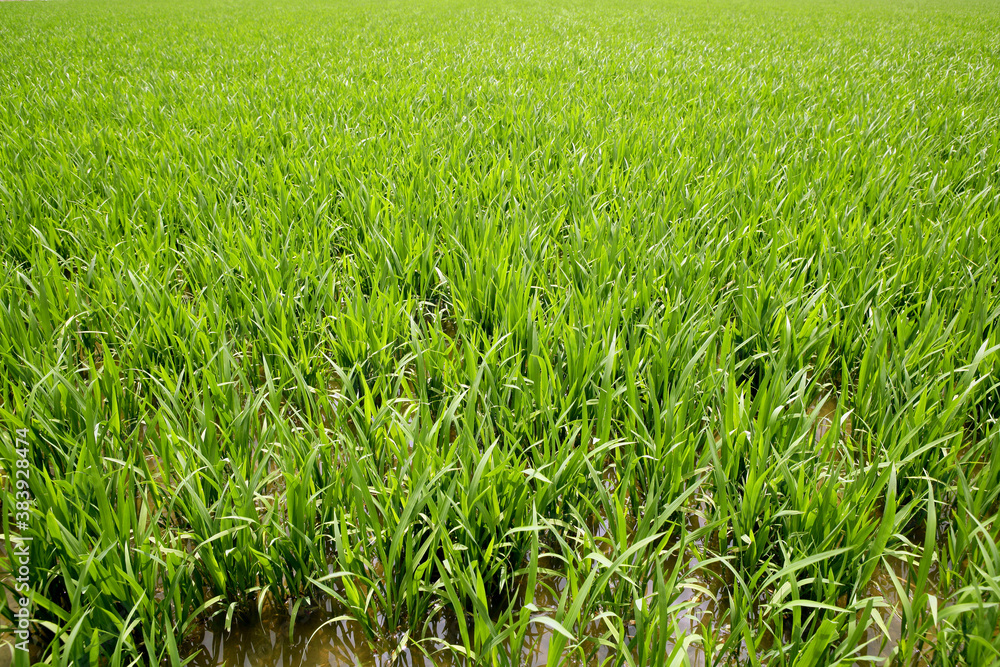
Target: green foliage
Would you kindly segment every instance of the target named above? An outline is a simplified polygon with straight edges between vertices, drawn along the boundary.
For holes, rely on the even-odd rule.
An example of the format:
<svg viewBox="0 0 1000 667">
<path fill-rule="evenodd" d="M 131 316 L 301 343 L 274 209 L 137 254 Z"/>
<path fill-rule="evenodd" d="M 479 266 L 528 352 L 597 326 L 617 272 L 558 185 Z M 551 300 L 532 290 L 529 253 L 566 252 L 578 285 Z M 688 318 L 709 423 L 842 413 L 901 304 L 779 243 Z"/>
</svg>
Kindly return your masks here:
<svg viewBox="0 0 1000 667">
<path fill-rule="evenodd" d="M 13 535 L 30 537 L 36 658 L 49 665 L 184 664 L 206 622 L 229 628 L 279 614 L 295 620 L 331 600 L 377 654 L 490 665 L 523 665 L 543 636 L 548 664 L 685 665 L 695 655 L 714 665 L 1000 664 L 1000 379 L 1000 96 L 1000 19 L 990 2 L 865 3 L 776 0 L 752 4 L 659 0 L 474 1 L 109 3 L 105 1 L 0 4 L 0 496 L 4 510 L 2 570 L 10 571 Z M 13 525 L 16 429 L 27 429 L 33 502 L 27 531 Z"/>
</svg>

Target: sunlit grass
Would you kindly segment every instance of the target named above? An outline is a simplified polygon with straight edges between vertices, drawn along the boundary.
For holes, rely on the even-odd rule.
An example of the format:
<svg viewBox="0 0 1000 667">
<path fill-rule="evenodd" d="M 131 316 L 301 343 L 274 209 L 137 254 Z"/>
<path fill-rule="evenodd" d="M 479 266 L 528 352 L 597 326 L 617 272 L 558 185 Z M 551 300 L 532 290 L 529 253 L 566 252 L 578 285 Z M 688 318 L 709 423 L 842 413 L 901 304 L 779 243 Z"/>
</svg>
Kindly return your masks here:
<svg viewBox="0 0 1000 667">
<path fill-rule="evenodd" d="M 0 7 L 0 458 L 12 470 L 15 428 L 29 429 L 36 658 L 49 665 L 181 664 L 193 648 L 186 641 L 211 619 L 230 627 L 280 613 L 295 617 L 331 598 L 378 653 L 491 665 L 523 664 L 533 630 L 548 633 L 548 664 L 681 665 L 697 654 L 713 665 L 986 665 L 1000 662 L 1000 429 L 1000 189 L 1000 16 L 990 3 L 714 2 L 485 2 L 295 3 L 3 3 Z M 6 523 L 15 492 L 5 471 L 1 491 Z M 456 635 L 434 632 L 444 618 Z"/>
</svg>

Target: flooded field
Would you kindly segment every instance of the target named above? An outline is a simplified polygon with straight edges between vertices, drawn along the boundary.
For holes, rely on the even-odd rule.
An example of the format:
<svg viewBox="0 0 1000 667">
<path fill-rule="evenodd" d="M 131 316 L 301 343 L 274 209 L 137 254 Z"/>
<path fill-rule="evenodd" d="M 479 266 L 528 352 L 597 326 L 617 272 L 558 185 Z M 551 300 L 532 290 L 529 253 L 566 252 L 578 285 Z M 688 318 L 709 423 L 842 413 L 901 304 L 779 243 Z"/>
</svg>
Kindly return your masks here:
<svg viewBox="0 0 1000 667">
<path fill-rule="evenodd" d="M 190 664 L 195 667 L 389 667 L 393 665 L 439 667 L 470 664 L 468 660 L 440 648 L 444 642 L 455 645 L 461 641 L 454 618 L 432 623 L 432 632 L 421 640 L 407 640 L 405 644 L 391 646 L 369 641 L 360 624 L 343 618 L 343 612 L 328 601 L 324 607 L 315 609 L 297 620 L 290 635 L 288 618 L 276 617 L 239 626 L 228 632 L 217 626 L 203 631 L 190 645 L 196 656 Z M 884 566 L 878 569 L 867 591 L 868 595 L 885 600 L 887 634 L 875 629 L 868 629 L 862 655 L 871 658 L 886 658 L 892 654 L 901 634 L 901 612 L 898 595 Z M 717 604 L 699 589 L 686 588 L 671 604 L 687 608 L 677 618 L 678 635 L 673 642 L 698 634 L 702 625 L 718 622 L 714 611 Z M 548 664 L 550 638 L 554 632 L 538 623 L 529 630 L 521 654 L 521 664 L 527 667 L 541 667 Z M 587 660 L 571 659 L 565 664 L 578 665 L 618 664 L 614 650 L 599 649 Z M 691 667 L 705 667 L 705 651 L 696 641 L 684 651 Z M 896 560 L 891 562 L 895 575 L 901 579 L 906 577 L 905 566 Z M 553 609 L 555 600 L 550 597 L 549 604 L 541 607 Z M 540 589 L 536 599 L 544 598 L 546 589 Z"/>
<path fill-rule="evenodd" d="M 447 649 L 461 645 L 461 632 L 455 614 L 442 613 L 425 624 L 422 635 L 398 634 L 389 642 L 366 634 L 363 625 L 351 619 L 349 610 L 329 598 L 322 605 L 300 610 L 293 626 L 286 614 L 275 613 L 225 630 L 221 622 L 211 623 L 190 640 L 188 647 L 195 655 L 193 667 L 251 667 L 262 666 L 291 667 L 350 666 L 379 667 L 395 665 L 439 667 L 473 664 L 463 655 Z M 707 527 L 702 510 L 692 508 L 686 515 L 694 551 L 686 553 L 677 595 L 671 600 L 676 634 L 666 642 L 670 653 L 679 642 L 690 667 L 702 667 L 712 663 L 706 660 L 702 636 L 726 636 L 732 631 L 727 616 L 727 573 L 714 562 L 703 568 L 699 562 Z M 901 636 L 902 606 L 899 591 L 909 591 L 909 578 L 914 574 L 903 559 L 886 555 L 879 561 L 863 594 L 880 610 L 882 623 L 867 630 L 858 650 L 858 665 L 891 657 Z M 550 664 L 549 645 L 555 631 L 538 621 L 529 625 L 520 649 L 520 665 L 539 667 Z M 566 589 L 567 580 L 551 574 L 536 583 L 533 601 L 538 615 L 552 616 L 558 610 L 560 594 Z M 559 663 L 587 667 L 621 663 L 619 651 L 605 646 L 591 646 L 585 656 L 567 656 Z M 815 439 L 821 440 L 836 410 L 836 398 L 830 397 L 819 412 Z M 594 535 L 599 538 L 608 537 L 608 523 L 605 519 L 595 526 Z M 928 584 L 931 592 L 938 593 L 937 572 L 930 572 Z M 582 632 L 600 638 L 602 629 L 594 622 Z M 645 586 L 646 599 L 655 599 L 656 591 L 654 581 Z M 745 661 L 749 654 L 746 642 L 740 642 L 738 653 Z M 636 637 L 634 623 L 625 627 L 626 640 Z M 524 604 L 524 578 L 518 584 L 520 604 Z M 604 544 L 604 553 L 611 558 L 613 549 Z M 626 529 L 633 540 L 635 525 Z M 850 434 L 849 427 L 842 430 L 846 438 Z M 604 475 L 610 482 L 615 475 Z M 678 556 L 670 560 L 677 566 Z"/>
<path fill-rule="evenodd" d="M 0 2 L 0 580 L 0 641 L 26 635 L 14 667 L 256 666 L 639 667 L 1000 667 L 1000 13 L 990 0 L 75 0 L 71 2 Z"/>
</svg>

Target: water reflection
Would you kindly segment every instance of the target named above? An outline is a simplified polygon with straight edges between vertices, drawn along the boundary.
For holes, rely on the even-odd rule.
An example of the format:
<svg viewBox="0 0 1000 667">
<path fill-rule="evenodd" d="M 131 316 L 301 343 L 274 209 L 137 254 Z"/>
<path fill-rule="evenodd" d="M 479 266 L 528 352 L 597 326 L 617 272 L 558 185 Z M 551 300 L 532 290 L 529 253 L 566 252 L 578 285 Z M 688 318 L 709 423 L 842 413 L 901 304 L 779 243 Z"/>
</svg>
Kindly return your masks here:
<svg viewBox="0 0 1000 667">
<path fill-rule="evenodd" d="M 207 627 L 195 645 L 201 650 L 190 664 L 194 667 L 256 667 L 306 667 L 360 665 L 368 667 L 402 665 L 409 667 L 465 665 L 473 663 L 450 651 L 448 647 L 461 645 L 459 622 L 451 613 L 439 612 L 426 623 L 424 638 L 397 637 L 392 641 L 370 641 L 359 623 L 350 619 L 329 600 L 325 606 L 299 617 L 291 634 L 287 618 L 270 618 L 225 631 L 218 626 Z M 688 508 L 685 527 L 692 547 L 681 555 L 686 561 L 677 597 L 671 601 L 676 620 L 674 642 L 668 642 L 668 652 L 686 637 L 700 635 L 719 640 L 729 635 L 729 614 L 726 589 L 733 584 L 729 571 L 718 562 L 700 562 L 694 554 L 701 552 L 709 525 L 705 518 L 708 507 L 698 505 Z M 901 633 L 900 600 L 889 571 L 889 567 L 904 586 L 912 573 L 903 560 L 884 558 L 863 595 L 883 600 L 885 605 L 877 605 L 890 636 L 886 637 L 874 626 L 867 631 L 868 644 L 861 651 L 875 663 L 893 653 Z M 539 576 L 534 593 L 534 603 L 539 609 L 550 610 L 557 608 L 568 581 L 559 575 L 561 559 L 551 554 L 539 554 Z M 552 630 L 540 623 L 532 623 L 521 649 L 521 665 L 539 666 L 547 664 Z M 559 664 L 598 666 L 613 663 L 618 656 L 596 640 L 608 629 L 600 623 L 592 623 L 582 630 L 594 639 L 584 646 L 591 653 L 585 664 L 578 658 L 562 659 Z M 828 431 L 837 412 L 836 396 L 831 396 L 822 404 L 815 424 L 818 441 Z M 606 518 L 597 517 L 592 530 L 598 546 L 608 557 L 615 550 Z M 686 653 L 691 666 L 700 667 L 708 663 L 702 645 L 697 641 L 688 644 Z M 634 543 L 635 521 L 626 522 L 627 543 Z M 850 416 L 843 418 L 841 433 L 850 437 Z M 652 581 L 646 585 L 646 599 L 653 600 L 655 587 Z M 517 587 L 519 598 L 524 599 L 526 582 L 523 578 Z M 750 659 L 744 644 L 740 659 Z M 669 560 L 666 564 L 669 571 L 677 561 Z"/>
<path fill-rule="evenodd" d="M 226 631 L 217 626 L 206 628 L 196 645 L 188 648 L 201 650 L 190 664 L 194 667 L 333 667 L 363 665 L 367 667 L 398 665 L 409 667 L 443 667 L 471 664 L 447 650 L 447 644 L 460 644 L 457 620 L 441 614 L 431 620 L 429 637 L 422 640 L 390 643 L 367 640 L 361 624 L 346 618 L 328 602 L 326 606 L 298 619 L 290 636 L 288 619 L 270 618 Z M 728 613 L 714 598 L 720 593 L 721 582 L 715 577 L 691 577 L 672 603 L 679 611 L 676 618 L 676 642 L 711 627 L 716 638 L 724 638 L 728 631 Z M 868 631 L 865 656 L 886 658 L 893 651 L 900 635 L 899 599 L 887 570 L 880 567 L 865 594 L 884 598 L 889 608 L 881 610 L 891 637 L 886 639 L 875 627 Z M 530 626 L 521 651 L 523 665 L 538 667 L 547 664 L 551 631 L 539 622 Z M 565 579 L 551 576 L 538 581 L 534 603 L 541 608 L 553 608 L 566 585 Z M 608 647 L 592 642 L 588 665 L 608 664 L 614 656 Z M 698 667 L 706 664 L 705 655 L 699 643 L 691 643 L 686 652 L 691 665 Z M 902 561 L 887 561 L 901 581 L 905 581 L 907 566 Z M 603 632 L 604 627 L 592 624 L 586 631 L 596 637 Z M 580 659 L 569 659 L 561 664 L 582 665 Z M 646 595 L 654 594 L 651 582 Z M 692 559 L 689 566 L 696 568 L 698 562 Z M 674 642 L 668 642 L 668 651 L 673 649 Z"/>
<path fill-rule="evenodd" d="M 239 667 L 273 666 L 278 667 L 313 667 L 321 665 L 344 666 L 362 664 L 369 665 L 388 664 L 382 659 L 390 657 L 376 654 L 366 639 L 360 624 L 347 620 L 328 621 L 331 616 L 317 613 L 304 619 L 298 618 L 290 637 L 288 620 L 275 618 L 234 628 L 229 633 L 218 627 L 206 628 L 200 642 L 201 650 L 190 664 L 194 667 L 222 666 Z"/>
<path fill-rule="evenodd" d="M 818 400 L 809 407 L 807 413 L 811 414 L 818 409 L 814 430 L 815 441 L 819 443 L 827 433 L 833 429 L 834 421 L 837 417 L 838 397 L 834 392 Z M 852 433 L 853 425 L 850 412 L 841 416 L 840 429 L 841 437 L 849 439 Z"/>
<path fill-rule="evenodd" d="M 205 629 L 200 642 L 191 649 L 201 649 L 190 665 L 194 667 L 334 667 L 362 665 L 369 667 L 397 666 L 414 667 L 444 667 L 467 664 L 464 660 L 439 646 L 445 636 L 458 633 L 453 624 L 440 620 L 436 625 L 437 637 L 431 637 L 418 645 L 408 644 L 404 647 L 373 646 L 366 639 L 360 624 L 350 620 L 324 620 L 318 615 L 313 619 L 297 622 L 290 639 L 287 621 L 270 620 L 233 628 L 230 633 L 218 629 Z M 551 631 L 537 623 L 529 627 L 522 651 L 522 665 L 540 667 L 547 663 Z M 600 647 L 589 664 L 595 666 L 606 662 L 610 655 L 606 647 Z M 565 664 L 580 664 L 578 660 Z"/>
</svg>

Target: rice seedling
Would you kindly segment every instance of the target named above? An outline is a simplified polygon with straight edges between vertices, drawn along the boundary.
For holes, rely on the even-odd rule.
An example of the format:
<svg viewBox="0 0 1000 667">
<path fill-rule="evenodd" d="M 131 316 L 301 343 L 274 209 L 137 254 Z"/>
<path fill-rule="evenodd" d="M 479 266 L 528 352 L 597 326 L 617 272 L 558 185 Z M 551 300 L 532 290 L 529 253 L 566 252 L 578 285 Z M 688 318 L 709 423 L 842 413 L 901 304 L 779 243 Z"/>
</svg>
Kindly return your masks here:
<svg viewBox="0 0 1000 667">
<path fill-rule="evenodd" d="M 618 0 L 477 0 L 112 3 L 91 1 L 0 4 L 0 450 L 2 641 L 14 645 L 27 607 L 30 640 L 13 656 L 17 665 L 351 664 L 519 665 L 1000 665 L 1000 152 L 1000 15 L 989 1 L 886 2 Z"/>
</svg>

